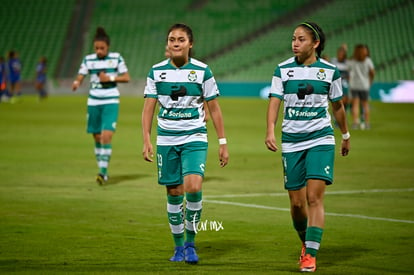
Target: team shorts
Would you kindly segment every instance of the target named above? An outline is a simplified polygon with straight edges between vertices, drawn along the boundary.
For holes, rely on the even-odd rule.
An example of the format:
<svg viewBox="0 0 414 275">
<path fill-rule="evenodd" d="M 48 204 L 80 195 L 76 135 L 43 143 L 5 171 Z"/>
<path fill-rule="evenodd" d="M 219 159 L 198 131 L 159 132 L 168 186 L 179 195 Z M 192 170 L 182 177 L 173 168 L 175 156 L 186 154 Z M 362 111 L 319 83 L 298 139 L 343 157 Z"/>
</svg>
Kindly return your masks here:
<svg viewBox="0 0 414 275">
<path fill-rule="evenodd" d="M 369 96 L 369 91 L 363 90 L 351 90 L 352 99 L 353 98 L 359 98 L 361 100 L 368 100 Z"/>
<path fill-rule="evenodd" d="M 185 144 L 169 146 L 159 145 L 158 144 L 157 149 L 158 184 L 169 186 L 183 184 L 183 177 L 192 174 L 196 174 L 204 177 L 204 174 L 207 156 L 208 142 L 190 142 Z"/>
<path fill-rule="evenodd" d="M 91 133 L 95 134 L 100 133 L 105 130 L 115 131 L 118 118 L 119 104 L 103 104 L 105 105 L 88 106 L 87 113 L 87 133 Z"/>
<path fill-rule="evenodd" d="M 287 153 L 282 153 L 282 161 L 284 169 L 284 181 L 285 189 L 291 191 L 300 189 L 306 186 L 308 179 L 319 179 L 325 181 L 326 185 L 330 185 L 333 181 L 335 149 L 335 145 L 319 145 L 302 151 Z"/>
</svg>

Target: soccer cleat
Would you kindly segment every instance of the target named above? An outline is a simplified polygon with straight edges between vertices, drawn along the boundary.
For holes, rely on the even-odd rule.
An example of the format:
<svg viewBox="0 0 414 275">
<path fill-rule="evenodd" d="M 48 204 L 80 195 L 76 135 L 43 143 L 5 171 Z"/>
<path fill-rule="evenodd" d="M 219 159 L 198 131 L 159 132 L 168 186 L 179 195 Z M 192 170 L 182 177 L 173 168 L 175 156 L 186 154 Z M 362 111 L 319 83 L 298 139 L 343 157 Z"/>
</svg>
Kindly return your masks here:
<svg viewBox="0 0 414 275">
<path fill-rule="evenodd" d="M 300 266 L 300 271 L 303 272 L 315 272 L 316 268 L 316 258 L 310 255 L 311 254 L 306 254 L 301 261 Z"/>
<path fill-rule="evenodd" d="M 180 262 L 184 260 L 184 246 L 176 246 L 175 249 L 174 254 L 169 260 L 173 262 Z"/>
<path fill-rule="evenodd" d="M 99 185 L 103 185 L 106 181 L 107 182 L 109 177 L 107 176 L 109 175 L 105 175 L 100 173 L 96 176 L 96 181 Z"/>
<path fill-rule="evenodd" d="M 195 248 L 194 243 L 190 242 L 186 242 L 184 247 L 185 261 L 186 263 L 193 264 L 197 264 L 198 262 L 198 256 Z"/>
</svg>

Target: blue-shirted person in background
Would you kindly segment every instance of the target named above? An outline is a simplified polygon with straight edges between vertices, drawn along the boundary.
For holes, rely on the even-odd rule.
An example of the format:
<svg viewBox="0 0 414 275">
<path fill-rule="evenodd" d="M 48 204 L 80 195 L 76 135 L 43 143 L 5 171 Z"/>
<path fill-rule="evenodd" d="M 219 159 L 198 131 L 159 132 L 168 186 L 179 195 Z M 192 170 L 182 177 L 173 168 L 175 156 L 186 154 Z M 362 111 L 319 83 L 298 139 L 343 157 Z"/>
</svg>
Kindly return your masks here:
<svg viewBox="0 0 414 275">
<path fill-rule="evenodd" d="M 9 52 L 8 57 L 8 73 L 10 84 L 10 94 L 11 98 L 10 101 L 11 103 L 15 103 L 19 101 L 21 93 L 21 76 L 22 64 L 20 60 L 16 51 L 13 50 Z"/>
</svg>

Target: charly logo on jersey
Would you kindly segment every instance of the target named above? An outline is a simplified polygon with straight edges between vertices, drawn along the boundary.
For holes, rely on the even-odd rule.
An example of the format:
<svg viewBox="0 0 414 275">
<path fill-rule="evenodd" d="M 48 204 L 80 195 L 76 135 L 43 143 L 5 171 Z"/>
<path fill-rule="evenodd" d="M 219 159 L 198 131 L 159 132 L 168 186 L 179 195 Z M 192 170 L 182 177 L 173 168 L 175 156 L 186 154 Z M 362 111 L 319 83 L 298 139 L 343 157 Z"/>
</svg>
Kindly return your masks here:
<svg viewBox="0 0 414 275">
<path fill-rule="evenodd" d="M 324 69 L 319 69 L 318 73 L 316 74 L 318 75 L 316 75 L 319 80 L 323 80 L 326 79 L 326 74 Z"/>
<path fill-rule="evenodd" d="M 195 71 L 193 70 L 189 72 L 188 76 L 188 80 L 193 82 L 197 80 L 197 75 Z"/>
</svg>

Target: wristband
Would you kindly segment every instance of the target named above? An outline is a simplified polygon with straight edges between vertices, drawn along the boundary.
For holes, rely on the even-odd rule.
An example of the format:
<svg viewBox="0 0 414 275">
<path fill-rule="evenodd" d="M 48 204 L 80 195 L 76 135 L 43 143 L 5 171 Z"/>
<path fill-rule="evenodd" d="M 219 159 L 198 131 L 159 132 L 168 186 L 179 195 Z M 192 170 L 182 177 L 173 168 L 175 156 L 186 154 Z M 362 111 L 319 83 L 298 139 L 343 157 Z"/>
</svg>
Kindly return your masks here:
<svg viewBox="0 0 414 275">
<path fill-rule="evenodd" d="M 342 139 L 344 140 L 348 140 L 350 137 L 351 136 L 349 132 L 344 133 L 346 134 L 342 134 Z"/>
<path fill-rule="evenodd" d="M 109 78 L 111 82 L 115 82 L 115 76 L 111 75 Z"/>
<path fill-rule="evenodd" d="M 224 145 L 228 143 L 227 142 L 226 138 L 219 138 L 218 140 L 220 145 Z"/>
</svg>

